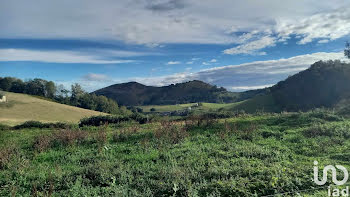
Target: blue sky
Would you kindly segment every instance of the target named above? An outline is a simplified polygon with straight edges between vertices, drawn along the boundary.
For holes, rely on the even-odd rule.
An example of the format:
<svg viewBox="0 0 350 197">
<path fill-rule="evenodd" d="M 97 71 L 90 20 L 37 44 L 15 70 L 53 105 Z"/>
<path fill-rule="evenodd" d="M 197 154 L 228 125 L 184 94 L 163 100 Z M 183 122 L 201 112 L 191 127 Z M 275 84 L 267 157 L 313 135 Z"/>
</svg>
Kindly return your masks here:
<svg viewBox="0 0 350 197">
<path fill-rule="evenodd" d="M 158 86 L 187 81 L 196 79 L 227 88 L 232 91 L 240 91 L 270 86 L 287 77 L 303 70 L 317 60 L 340 59 L 345 61 L 342 52 L 346 40 L 350 40 L 350 2 L 346 0 L 322 1 L 316 0 L 295 1 L 287 0 L 282 4 L 277 0 L 268 0 L 264 1 L 254 0 L 248 2 L 227 0 L 216 2 L 209 0 L 198 1 L 192 0 L 126 0 L 116 1 L 108 0 L 101 2 L 91 0 L 61 1 L 55 0 L 51 1 L 39 0 L 34 4 L 24 0 L 5 0 L 0 2 L 0 76 L 11 76 L 23 79 L 42 78 L 67 86 L 75 82 L 80 83 L 88 92 L 111 84 L 132 81 Z"/>
</svg>

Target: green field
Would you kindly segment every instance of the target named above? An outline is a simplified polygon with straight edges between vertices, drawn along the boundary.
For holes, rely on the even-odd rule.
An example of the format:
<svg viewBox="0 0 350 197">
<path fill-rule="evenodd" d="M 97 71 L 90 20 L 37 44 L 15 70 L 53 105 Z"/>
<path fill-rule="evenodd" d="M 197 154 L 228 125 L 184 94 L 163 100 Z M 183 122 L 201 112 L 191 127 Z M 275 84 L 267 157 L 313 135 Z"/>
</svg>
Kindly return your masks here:
<svg viewBox="0 0 350 197">
<path fill-rule="evenodd" d="M 191 108 L 191 110 L 196 111 L 204 111 L 202 112 L 217 110 L 221 108 L 230 108 L 240 103 L 226 103 L 222 104 L 218 103 L 200 103 L 200 106 L 196 107 L 196 104 L 198 103 L 190 103 L 188 104 L 167 105 L 156 105 L 138 106 L 143 109 L 144 112 L 150 112 L 153 107 L 156 111 L 154 112 L 165 112 L 178 111 L 187 110 L 190 106 Z"/>
<path fill-rule="evenodd" d="M 139 106 L 145 112 L 150 112 L 153 107 L 156 112 L 165 112 L 178 111 L 187 110 L 191 106 L 191 111 L 198 112 L 205 112 L 221 110 L 226 111 L 244 111 L 248 113 L 263 112 L 276 112 L 281 111 L 277 104 L 274 101 L 273 97 L 270 95 L 264 95 L 262 96 L 258 96 L 251 99 L 245 100 L 240 102 L 232 103 L 200 103 L 200 106 L 196 107 L 195 105 L 196 103 L 183 104 L 171 105 L 157 105 L 143 106 Z"/>
<path fill-rule="evenodd" d="M 316 112 L 251 115 L 244 115 L 222 119 L 202 119 L 196 116 L 187 118 L 186 120 L 169 121 L 164 118 L 145 124 L 140 124 L 133 122 L 124 122 L 98 127 L 87 126 L 79 128 L 75 126 L 63 130 L 35 128 L 0 130 L 0 196 L 199 196 L 311 196 L 315 197 L 327 196 L 326 187 L 319 187 L 312 181 L 313 173 L 313 161 L 317 160 L 321 168 L 325 165 L 343 165 L 349 169 L 350 129 L 350 121 L 327 111 L 314 111 Z"/>
<path fill-rule="evenodd" d="M 64 122 L 77 123 L 81 118 L 90 116 L 104 114 L 102 113 L 93 111 L 61 104 L 42 99 L 24 94 L 11 93 L 7 92 L 5 94 L 7 97 L 9 103 L 0 103 L 0 124 L 14 125 L 22 123 L 26 121 L 32 120 L 44 122 Z"/>
</svg>

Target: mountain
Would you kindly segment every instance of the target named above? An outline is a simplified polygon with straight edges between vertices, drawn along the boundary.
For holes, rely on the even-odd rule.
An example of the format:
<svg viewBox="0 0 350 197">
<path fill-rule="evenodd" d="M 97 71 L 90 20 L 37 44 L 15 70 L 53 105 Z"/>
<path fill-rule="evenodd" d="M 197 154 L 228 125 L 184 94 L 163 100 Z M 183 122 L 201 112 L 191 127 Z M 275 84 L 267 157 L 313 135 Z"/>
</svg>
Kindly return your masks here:
<svg viewBox="0 0 350 197">
<path fill-rule="evenodd" d="M 199 102 L 210 102 L 214 103 L 219 102 L 234 102 L 240 99 L 240 93 L 235 93 L 229 92 L 225 89 L 216 87 L 198 80 L 190 81 L 189 82 L 174 84 L 167 86 L 160 87 L 146 86 L 136 82 L 132 82 L 112 85 L 108 87 L 92 92 L 97 95 L 102 95 L 115 100 L 121 105 L 133 106 L 140 105 L 163 105 L 188 103 Z"/>
<path fill-rule="evenodd" d="M 265 93 L 265 95 L 259 95 L 241 103 L 240 105 L 236 105 L 233 110 L 247 109 L 251 112 L 259 110 L 270 111 L 305 111 L 317 108 L 343 108 L 350 104 L 350 64 L 345 63 L 338 61 L 328 61 L 326 62 L 320 61 L 315 63 L 308 69 L 289 77 L 285 80 L 278 83 L 274 86 L 268 89 Z"/>
<path fill-rule="evenodd" d="M 24 94 L 4 92 L 7 98 L 8 102 L 6 103 L 0 103 L 0 124 L 15 125 L 31 120 L 45 122 L 68 122 L 77 123 L 81 119 L 85 117 L 100 115 L 103 115 L 104 113 L 94 111 L 80 108 L 57 103 L 42 99 L 37 97 Z"/>
</svg>

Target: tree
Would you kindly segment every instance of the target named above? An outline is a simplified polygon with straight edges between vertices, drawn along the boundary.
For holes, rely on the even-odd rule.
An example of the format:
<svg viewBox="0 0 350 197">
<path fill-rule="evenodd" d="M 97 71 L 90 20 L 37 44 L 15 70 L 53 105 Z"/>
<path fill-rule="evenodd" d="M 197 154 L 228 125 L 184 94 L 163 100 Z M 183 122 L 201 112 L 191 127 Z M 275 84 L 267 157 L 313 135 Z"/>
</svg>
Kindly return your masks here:
<svg viewBox="0 0 350 197">
<path fill-rule="evenodd" d="M 17 78 L 9 77 L 3 77 L 5 78 L 1 78 L 0 81 L 0 89 L 4 90 L 5 91 L 10 91 L 12 84 L 16 79 Z"/>
<path fill-rule="evenodd" d="M 45 87 L 45 96 L 48 98 L 52 98 L 50 99 L 54 98 L 56 91 L 56 87 L 54 82 L 50 81 L 48 82 L 46 82 Z"/>
<path fill-rule="evenodd" d="M 45 85 L 48 82 L 45 80 L 36 78 L 32 80 L 27 81 L 26 90 L 25 92 L 28 94 L 40 96 L 46 96 Z"/>
<path fill-rule="evenodd" d="M 79 102 L 77 103 L 81 104 L 77 107 L 81 107 L 87 109 L 96 110 L 97 105 L 96 103 L 96 99 L 94 99 L 94 95 L 91 95 L 87 93 L 84 93 L 83 95 L 79 97 Z"/>
<path fill-rule="evenodd" d="M 344 55 L 348 58 L 350 59 L 350 43 L 348 42 L 347 41 L 345 47 L 346 47 L 344 51 Z"/>
<path fill-rule="evenodd" d="M 79 99 L 85 92 L 79 84 L 76 83 L 71 86 L 71 104 L 75 106 L 79 106 L 79 102 L 78 104 Z"/>
<path fill-rule="evenodd" d="M 26 86 L 26 85 L 22 80 L 18 79 L 14 81 L 13 81 L 11 85 L 10 92 L 20 93 L 24 93 Z"/>
<path fill-rule="evenodd" d="M 61 84 L 57 86 L 56 91 L 56 95 L 61 98 L 65 98 L 69 96 L 68 95 L 70 91 L 65 88 L 62 84 Z"/>
</svg>

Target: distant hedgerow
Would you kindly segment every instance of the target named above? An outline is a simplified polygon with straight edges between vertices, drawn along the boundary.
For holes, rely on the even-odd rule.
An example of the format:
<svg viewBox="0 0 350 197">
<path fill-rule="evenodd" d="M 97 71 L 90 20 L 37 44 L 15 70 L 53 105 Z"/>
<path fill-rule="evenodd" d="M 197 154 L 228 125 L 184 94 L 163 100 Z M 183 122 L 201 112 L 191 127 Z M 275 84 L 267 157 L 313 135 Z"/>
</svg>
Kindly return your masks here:
<svg viewBox="0 0 350 197">
<path fill-rule="evenodd" d="M 133 121 L 135 121 L 141 124 L 144 124 L 148 122 L 149 120 L 150 119 L 146 116 L 138 113 L 135 113 L 131 115 L 116 115 L 98 116 L 94 116 L 87 118 L 85 118 L 81 120 L 79 125 L 80 127 L 85 126 L 99 126 L 107 124 L 118 124 L 122 122 Z"/>
<path fill-rule="evenodd" d="M 71 127 L 68 124 L 59 122 L 55 123 L 44 123 L 37 121 L 27 121 L 23 123 L 12 128 L 16 129 L 33 128 L 41 128 L 39 129 L 46 128 L 50 128 L 63 129 Z"/>
</svg>

